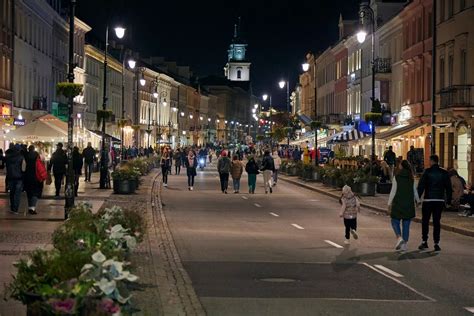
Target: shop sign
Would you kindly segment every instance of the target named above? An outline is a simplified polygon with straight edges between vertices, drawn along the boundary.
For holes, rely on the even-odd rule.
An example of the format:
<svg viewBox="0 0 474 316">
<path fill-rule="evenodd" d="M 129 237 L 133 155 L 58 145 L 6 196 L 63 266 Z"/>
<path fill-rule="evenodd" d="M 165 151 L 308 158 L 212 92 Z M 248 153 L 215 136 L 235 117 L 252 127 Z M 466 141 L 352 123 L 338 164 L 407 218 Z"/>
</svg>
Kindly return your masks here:
<svg viewBox="0 0 474 316">
<path fill-rule="evenodd" d="M 9 105 L 7 104 L 2 104 L 1 107 L 1 115 L 4 116 L 10 116 L 11 114 L 11 109 Z"/>
<path fill-rule="evenodd" d="M 26 125 L 26 121 L 25 119 L 21 119 L 15 118 L 13 122 L 13 125 L 16 126 L 22 126 Z"/>
<path fill-rule="evenodd" d="M 13 125 L 14 121 L 14 117 L 12 116 L 7 116 L 9 117 L 4 117 L 0 118 L 0 121 L 6 125 Z"/>
<path fill-rule="evenodd" d="M 410 106 L 403 106 L 400 111 L 398 115 L 398 123 L 401 124 L 411 119 L 412 115 Z"/>
</svg>

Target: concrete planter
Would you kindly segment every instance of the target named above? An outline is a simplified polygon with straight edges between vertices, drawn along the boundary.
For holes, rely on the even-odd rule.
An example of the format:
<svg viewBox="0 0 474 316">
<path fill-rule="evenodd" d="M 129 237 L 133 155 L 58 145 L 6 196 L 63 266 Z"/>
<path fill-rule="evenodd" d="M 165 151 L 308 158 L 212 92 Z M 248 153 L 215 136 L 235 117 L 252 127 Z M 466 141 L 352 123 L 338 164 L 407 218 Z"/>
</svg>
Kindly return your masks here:
<svg viewBox="0 0 474 316">
<path fill-rule="evenodd" d="M 377 186 L 377 193 L 382 194 L 390 194 L 391 189 L 392 187 L 392 183 L 378 183 Z"/>
<path fill-rule="evenodd" d="M 376 188 L 376 183 L 360 183 L 360 190 L 359 194 L 362 196 L 375 196 Z"/>
<path fill-rule="evenodd" d="M 113 185 L 114 193 L 117 194 L 131 194 L 135 192 L 136 188 L 136 180 L 115 180 L 113 181 Z"/>
</svg>

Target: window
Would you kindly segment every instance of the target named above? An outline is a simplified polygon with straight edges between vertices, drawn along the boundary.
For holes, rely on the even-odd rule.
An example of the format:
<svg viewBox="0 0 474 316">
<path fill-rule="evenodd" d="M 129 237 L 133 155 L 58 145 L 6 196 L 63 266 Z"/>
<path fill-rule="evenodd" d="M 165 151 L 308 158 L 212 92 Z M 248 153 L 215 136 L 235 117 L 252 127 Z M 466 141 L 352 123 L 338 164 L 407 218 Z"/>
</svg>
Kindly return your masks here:
<svg viewBox="0 0 474 316">
<path fill-rule="evenodd" d="M 447 15 L 448 19 L 452 17 L 453 16 L 453 12 L 454 0 L 449 0 L 447 1 L 448 5 L 447 10 Z M 442 0 L 441 2 L 443 2 Z"/>
<path fill-rule="evenodd" d="M 462 49 L 460 55 L 460 83 L 462 84 L 466 84 L 467 80 L 467 53 L 466 49 Z"/>
<path fill-rule="evenodd" d="M 444 57 L 442 57 L 440 58 L 439 71 L 439 88 L 442 89 L 444 88 L 445 82 L 445 62 Z"/>
<path fill-rule="evenodd" d="M 433 18 L 433 16 L 432 11 L 429 11 L 428 16 L 428 38 L 431 37 L 432 37 Z"/>
<path fill-rule="evenodd" d="M 464 10 L 466 6 L 466 1 L 464 0 L 460 0 L 460 10 Z"/>
<path fill-rule="evenodd" d="M 442 22 L 445 20 L 445 0 L 441 0 L 440 3 L 439 11 L 440 17 L 439 19 L 441 23 Z"/>
<path fill-rule="evenodd" d="M 241 79 L 241 70 L 237 70 L 237 79 Z"/>
<path fill-rule="evenodd" d="M 453 84 L 453 65 L 454 61 L 453 59 L 453 55 L 450 55 L 448 58 L 448 87 L 451 87 Z"/>
</svg>

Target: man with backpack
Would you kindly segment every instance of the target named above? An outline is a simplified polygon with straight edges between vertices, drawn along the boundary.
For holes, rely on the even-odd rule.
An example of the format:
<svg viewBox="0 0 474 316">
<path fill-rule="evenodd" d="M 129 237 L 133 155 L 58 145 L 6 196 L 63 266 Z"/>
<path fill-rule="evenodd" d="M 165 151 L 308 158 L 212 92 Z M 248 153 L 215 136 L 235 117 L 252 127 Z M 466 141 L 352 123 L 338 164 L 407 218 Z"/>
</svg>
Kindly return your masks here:
<svg viewBox="0 0 474 316">
<path fill-rule="evenodd" d="M 263 173 L 265 192 L 267 195 L 269 190 L 271 194 L 272 192 L 272 176 L 275 169 L 274 159 L 272 157 L 269 150 L 265 150 L 264 155 L 262 161 L 262 165 L 261 170 Z"/>
<path fill-rule="evenodd" d="M 83 181 L 90 182 L 91 180 L 91 175 L 93 168 L 94 160 L 96 153 L 96 152 L 92 146 L 91 147 L 91 142 L 88 142 L 88 143 L 87 147 L 83 150 L 82 154 L 84 158 L 85 168 L 85 180 Z"/>
<path fill-rule="evenodd" d="M 229 176 L 231 169 L 231 160 L 227 156 L 227 152 L 223 151 L 220 158 L 218 160 L 217 170 L 218 170 L 220 178 L 221 188 L 222 193 L 228 194 L 227 193 L 227 192 Z"/>
</svg>

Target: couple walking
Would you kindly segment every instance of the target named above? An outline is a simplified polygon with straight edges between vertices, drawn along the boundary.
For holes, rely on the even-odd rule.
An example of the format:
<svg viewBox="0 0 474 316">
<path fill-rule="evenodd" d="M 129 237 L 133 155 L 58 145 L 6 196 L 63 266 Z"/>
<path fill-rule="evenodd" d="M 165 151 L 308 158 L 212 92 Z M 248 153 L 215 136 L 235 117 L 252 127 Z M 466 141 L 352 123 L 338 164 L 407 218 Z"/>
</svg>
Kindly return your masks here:
<svg viewBox="0 0 474 316">
<path fill-rule="evenodd" d="M 237 155 L 234 155 L 232 162 L 227 155 L 227 151 L 222 151 L 221 156 L 218 160 L 217 168 L 219 175 L 222 193 L 227 194 L 228 183 L 230 174 L 232 176 L 233 182 L 234 193 L 239 193 L 240 187 L 240 179 L 243 172 L 243 167 Z"/>
<path fill-rule="evenodd" d="M 433 238 L 435 251 L 440 251 L 440 224 L 441 214 L 446 205 L 451 203 L 452 191 L 448 172 L 440 167 L 438 163 L 440 159 L 435 154 L 430 157 L 430 168 L 426 169 L 417 186 L 415 185 L 413 168 L 407 160 L 403 160 L 396 168 L 388 203 L 391 215 L 391 224 L 397 238 L 396 250 L 406 251 L 409 238 L 409 233 L 411 221 L 415 216 L 415 204 L 420 203 L 420 198 L 423 194 L 422 215 L 422 242 L 418 249 L 423 250 L 428 249 L 428 244 L 429 224 L 431 216 L 433 216 Z"/>
</svg>

